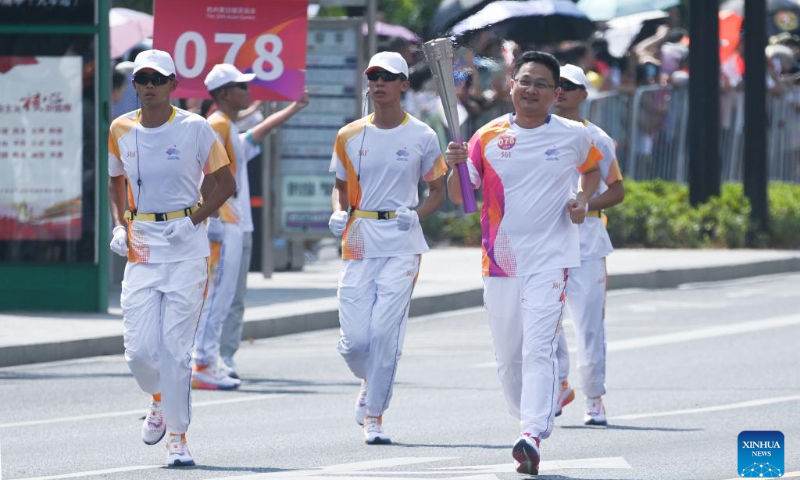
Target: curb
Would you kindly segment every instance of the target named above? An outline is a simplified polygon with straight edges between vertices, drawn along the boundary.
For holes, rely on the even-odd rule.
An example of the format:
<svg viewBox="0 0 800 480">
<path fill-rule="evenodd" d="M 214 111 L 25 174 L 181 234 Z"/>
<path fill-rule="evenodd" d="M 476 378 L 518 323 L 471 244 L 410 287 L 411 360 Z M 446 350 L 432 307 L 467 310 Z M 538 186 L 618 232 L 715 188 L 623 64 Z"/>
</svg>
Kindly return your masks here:
<svg viewBox="0 0 800 480">
<path fill-rule="evenodd" d="M 608 290 L 632 288 L 649 289 L 674 288 L 682 284 L 723 281 L 735 279 L 800 271 L 800 256 L 786 259 L 703 268 L 672 270 L 659 270 L 643 273 L 619 274 L 609 277 Z M 119 335 L 99 338 L 61 342 L 0 347 L 0 367 L 83 358 L 124 353 L 123 337 Z M 339 327 L 338 309 L 244 322 L 243 339 L 260 339 Z M 483 305 L 483 289 L 473 289 L 465 291 L 413 299 L 410 308 L 411 317 L 438 313 Z"/>
</svg>

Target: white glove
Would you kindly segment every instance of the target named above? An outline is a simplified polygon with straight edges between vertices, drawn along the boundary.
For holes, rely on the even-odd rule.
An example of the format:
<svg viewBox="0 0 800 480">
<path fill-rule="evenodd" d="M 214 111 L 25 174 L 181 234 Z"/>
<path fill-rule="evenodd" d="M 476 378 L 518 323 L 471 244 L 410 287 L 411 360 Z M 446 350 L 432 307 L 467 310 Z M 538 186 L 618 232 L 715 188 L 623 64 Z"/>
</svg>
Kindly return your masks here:
<svg viewBox="0 0 800 480">
<path fill-rule="evenodd" d="M 411 229 L 415 224 L 419 223 L 419 218 L 417 212 L 406 207 L 401 207 L 396 210 L 396 222 L 398 230 L 403 231 L 407 231 Z"/>
<path fill-rule="evenodd" d="M 164 236 L 168 243 L 172 245 L 180 244 L 188 240 L 196 231 L 198 227 L 194 225 L 190 217 L 185 217 L 168 223 L 164 231 Z"/>
<path fill-rule="evenodd" d="M 210 217 L 207 225 L 207 229 L 208 239 L 212 241 L 220 243 L 223 241 L 224 233 L 224 226 L 222 222 L 219 218 L 214 217 Z"/>
<path fill-rule="evenodd" d="M 126 227 L 120 225 L 115 227 L 112 231 L 113 238 L 110 243 L 110 249 L 115 253 L 121 256 L 126 257 L 128 252 L 127 239 L 127 232 Z"/>
<path fill-rule="evenodd" d="M 349 219 L 349 215 L 347 211 L 335 211 L 331 216 L 329 220 L 329 228 L 332 233 L 337 237 L 343 234 Z"/>
</svg>

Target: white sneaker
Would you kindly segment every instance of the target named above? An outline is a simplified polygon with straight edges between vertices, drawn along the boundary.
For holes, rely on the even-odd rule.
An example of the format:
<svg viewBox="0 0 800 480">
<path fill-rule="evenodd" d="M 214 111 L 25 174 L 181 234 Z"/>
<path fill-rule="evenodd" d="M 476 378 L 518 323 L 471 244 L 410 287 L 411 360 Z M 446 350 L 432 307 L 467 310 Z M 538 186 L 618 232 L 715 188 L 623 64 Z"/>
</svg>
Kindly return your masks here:
<svg viewBox="0 0 800 480">
<path fill-rule="evenodd" d="M 358 396 L 356 400 L 354 411 L 355 415 L 355 419 L 358 424 L 363 426 L 367 411 L 367 407 L 365 402 L 367 393 L 366 386 L 366 381 L 362 379 L 362 382 Z"/>
<path fill-rule="evenodd" d="M 575 396 L 574 390 L 570 387 L 567 381 L 561 382 L 561 386 L 556 406 L 557 410 L 555 414 L 556 417 L 561 416 L 563 408 L 574 400 Z"/>
<path fill-rule="evenodd" d="M 391 444 L 391 440 L 382 428 L 382 416 L 375 417 L 367 416 L 364 421 L 363 429 L 366 439 L 365 443 L 371 445 Z"/>
<path fill-rule="evenodd" d="M 151 401 L 150 406 L 142 426 L 141 433 L 143 442 L 148 445 L 155 445 L 164 437 L 166 430 L 166 424 L 163 419 L 163 415 L 160 402 Z"/>
<path fill-rule="evenodd" d="M 586 403 L 586 413 L 584 416 L 584 421 L 585 425 L 598 425 L 603 426 L 607 425 L 605 410 L 601 396 L 596 398 L 587 398 Z"/>
<path fill-rule="evenodd" d="M 241 379 L 235 369 L 235 365 L 234 361 L 230 358 L 225 358 L 219 357 L 218 360 L 217 367 L 219 372 L 229 377 L 236 379 Z"/>
<path fill-rule="evenodd" d="M 539 448 L 540 442 L 538 438 L 525 434 L 518 439 L 512 449 L 512 455 L 516 464 L 516 472 L 529 475 L 538 475 L 540 460 L 540 452 Z"/>
<path fill-rule="evenodd" d="M 228 376 L 224 374 L 217 369 L 217 365 L 212 364 L 200 371 L 196 370 L 192 372 L 192 376 L 191 385 L 193 389 L 218 390 L 232 390 L 238 388 L 242 384 L 240 380 Z"/>
<path fill-rule="evenodd" d="M 167 449 L 167 466 L 174 467 L 195 466 L 195 463 L 188 448 L 187 444 L 181 435 L 175 435 L 171 434 L 166 445 Z"/>
</svg>

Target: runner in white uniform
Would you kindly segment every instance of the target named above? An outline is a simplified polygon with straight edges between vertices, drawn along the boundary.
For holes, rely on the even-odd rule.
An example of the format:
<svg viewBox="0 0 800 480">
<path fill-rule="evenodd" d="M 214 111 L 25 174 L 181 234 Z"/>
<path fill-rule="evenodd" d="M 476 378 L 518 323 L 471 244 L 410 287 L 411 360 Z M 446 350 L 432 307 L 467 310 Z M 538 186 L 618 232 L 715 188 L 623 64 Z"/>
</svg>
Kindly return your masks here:
<svg viewBox="0 0 800 480">
<path fill-rule="evenodd" d="M 411 296 L 419 269 L 421 254 L 428 250 L 419 221 L 437 210 L 444 200 L 444 176 L 446 169 L 436 135 L 431 128 L 402 110 L 400 94 L 409 88 L 407 63 L 398 53 L 382 52 L 373 56 L 365 72 L 369 80 L 369 94 L 374 103 L 375 113 L 343 127 L 337 135 L 330 170 L 336 177 L 332 198 L 333 210 L 329 225 L 333 235 L 342 235 L 343 262 L 338 291 L 341 334 L 338 349 L 353 373 L 363 382 L 355 406 L 356 421 L 361 424 L 368 444 L 391 443 L 383 429 L 382 416 L 390 404 L 397 366 L 402 348 Z M 428 183 L 429 194 L 418 208 L 418 184 L 421 177 Z"/>
<path fill-rule="evenodd" d="M 170 95 L 177 86 L 174 63 L 167 52 L 148 49 L 135 58 L 133 85 L 142 103 L 142 109 L 118 117 L 111 125 L 109 136 L 109 201 L 114 230 L 110 247 L 116 253 L 128 258 L 122 285 L 121 306 L 123 310 L 125 357 L 139 387 L 153 397 L 142 428 L 142 440 L 149 445 L 158 443 L 168 430 L 168 466 L 195 465 L 184 438 L 191 419 L 191 349 L 206 291 L 209 249 L 204 221 L 210 213 L 218 209 L 235 190 L 235 181 L 229 170 L 227 155 L 204 118 L 170 106 Z M 205 192 L 203 205 L 199 206 L 201 180 Z"/>
<path fill-rule="evenodd" d="M 574 324 L 577 340 L 578 360 L 577 364 L 586 401 L 584 423 L 588 425 L 607 425 L 605 410 L 601 397 L 605 394 L 606 346 L 604 320 L 607 276 L 605 259 L 613 250 L 610 239 L 605 227 L 602 210 L 620 203 L 625 198 L 621 172 L 616 159 L 614 142 L 602 129 L 582 118 L 579 113 L 580 106 L 587 97 L 588 80 L 580 67 L 568 64 L 561 67 L 560 92 L 555 107 L 556 114 L 585 124 L 603 157 L 599 165 L 603 181 L 589 204 L 589 210 L 586 221 L 579 226 L 581 253 L 581 266 L 570 270 L 570 279 L 567 289 L 567 307 Z M 558 357 L 559 363 L 560 391 L 556 416 L 560 415 L 562 408 L 573 400 L 575 395 L 567 380 L 569 372 L 569 354 L 563 330 L 559 340 Z"/>
<path fill-rule="evenodd" d="M 552 431 L 558 389 L 558 367 L 555 352 L 557 345 L 569 268 L 580 266 L 578 227 L 586 216 L 586 200 L 594 193 L 600 179 L 596 165 L 601 156 L 584 125 L 547 114 L 558 92 L 559 65 L 552 55 L 541 52 L 525 52 L 516 63 L 510 86 L 515 113 L 499 117 L 478 130 L 467 146 L 449 143 L 447 153 L 450 167 L 466 161 L 474 189 L 483 186 L 483 204 L 481 214 L 483 254 L 484 296 L 501 381 L 510 413 L 520 420 L 520 437 L 511 450 L 519 473 L 537 474 L 540 459 L 539 445 Z M 451 201 L 459 204 L 462 199 L 456 168 L 447 180 Z M 581 176 L 576 198 L 572 198 L 574 189 L 573 175 L 577 169 Z"/>
<path fill-rule="evenodd" d="M 208 120 L 226 151 L 231 163 L 231 168 L 237 181 L 237 192 L 210 218 L 208 227 L 211 253 L 209 292 L 195 339 L 192 387 L 196 389 L 227 390 L 238 388 L 241 384 L 237 374 L 221 361 L 220 352 L 223 325 L 229 315 L 235 298 L 243 302 L 244 286 L 239 284 L 241 270 L 247 271 L 250 260 L 249 253 L 252 243 L 252 216 L 249 203 L 249 180 L 247 176 L 247 162 L 260 152 L 260 142 L 270 129 L 276 127 L 280 122 L 266 120 L 246 133 L 241 133 L 232 119 L 236 119 L 240 110 L 246 108 L 250 103 L 248 83 L 254 79 L 255 74 L 244 74 L 231 64 L 219 64 L 214 66 L 206 77 L 205 84 L 218 107 Z M 247 265 L 242 266 L 245 249 L 245 232 L 248 236 Z M 284 115 L 287 120 L 292 115 Z"/>
<path fill-rule="evenodd" d="M 214 343 L 208 346 L 209 356 L 220 356 L 222 362 L 217 364 L 217 377 L 228 376 L 238 379 L 239 375 L 232 358 L 239 346 L 242 334 L 247 275 L 251 261 L 253 224 L 247 163 L 260 153 L 262 140 L 270 131 L 279 126 L 309 104 L 307 91 L 299 101 L 293 102 L 285 108 L 259 121 L 245 132 L 241 133 L 236 123 L 240 111 L 248 108 L 251 103 L 247 84 L 253 79 L 253 74 L 244 74 L 230 64 L 218 64 L 209 73 L 206 79 L 206 85 L 217 103 L 218 110 L 209 118 L 209 122 L 217 133 L 235 167 L 235 176 L 237 183 L 237 192 L 234 199 L 229 201 L 235 202 L 238 215 L 238 225 L 242 235 L 231 235 L 222 242 L 217 243 L 212 237 L 212 260 L 216 242 L 220 252 L 225 258 L 233 256 L 239 268 L 233 270 L 232 265 L 226 265 L 222 272 L 217 271 L 224 292 L 219 311 L 223 318 L 221 326 L 213 326 L 222 330 L 206 337 L 208 342 L 213 337 Z M 220 211 L 220 223 L 227 227 L 231 224 L 225 221 L 224 212 Z M 213 269 L 209 301 L 214 290 Z M 198 381 L 194 388 L 202 388 Z"/>
</svg>

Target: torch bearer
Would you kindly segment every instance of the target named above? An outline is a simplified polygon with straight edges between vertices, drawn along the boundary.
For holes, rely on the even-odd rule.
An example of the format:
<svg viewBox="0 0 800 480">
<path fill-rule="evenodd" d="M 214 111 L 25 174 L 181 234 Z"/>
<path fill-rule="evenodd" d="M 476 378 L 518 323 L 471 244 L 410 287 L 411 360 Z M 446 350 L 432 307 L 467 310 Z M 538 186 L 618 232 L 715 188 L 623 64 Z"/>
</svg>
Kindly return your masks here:
<svg viewBox="0 0 800 480">
<path fill-rule="evenodd" d="M 448 127 L 452 140 L 459 144 L 463 143 L 460 129 L 460 125 L 457 108 L 453 70 L 453 50 L 451 41 L 447 38 L 439 38 L 424 43 L 424 52 L 436 82 L 437 90 L 442 102 Z M 458 164 L 458 171 L 463 202 L 464 213 L 472 213 L 477 211 L 477 206 L 466 163 Z"/>
</svg>

